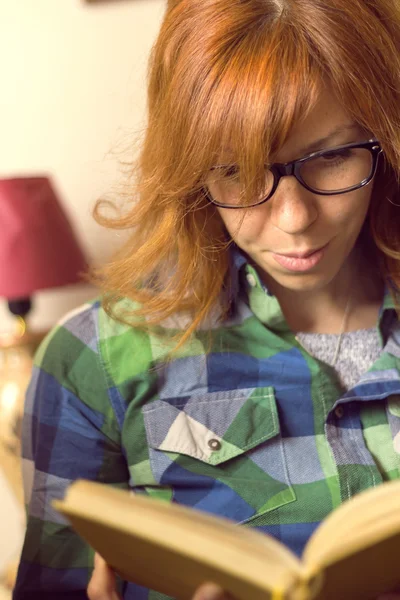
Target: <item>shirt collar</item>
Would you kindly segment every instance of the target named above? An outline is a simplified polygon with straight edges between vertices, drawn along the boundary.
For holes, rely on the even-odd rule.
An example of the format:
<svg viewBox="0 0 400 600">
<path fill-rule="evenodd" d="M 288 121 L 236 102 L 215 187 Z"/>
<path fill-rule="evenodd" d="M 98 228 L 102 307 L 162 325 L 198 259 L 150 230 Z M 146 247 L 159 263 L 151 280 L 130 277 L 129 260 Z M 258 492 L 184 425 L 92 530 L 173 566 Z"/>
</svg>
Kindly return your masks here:
<svg viewBox="0 0 400 600">
<path fill-rule="evenodd" d="M 231 313 L 234 312 L 239 302 L 243 300 L 247 303 L 256 317 L 270 329 L 277 332 L 290 331 L 283 314 L 279 303 L 277 299 L 268 289 L 261 279 L 257 270 L 249 261 L 246 255 L 236 244 L 232 244 L 230 251 L 230 292 L 229 292 L 231 308 Z"/>
</svg>

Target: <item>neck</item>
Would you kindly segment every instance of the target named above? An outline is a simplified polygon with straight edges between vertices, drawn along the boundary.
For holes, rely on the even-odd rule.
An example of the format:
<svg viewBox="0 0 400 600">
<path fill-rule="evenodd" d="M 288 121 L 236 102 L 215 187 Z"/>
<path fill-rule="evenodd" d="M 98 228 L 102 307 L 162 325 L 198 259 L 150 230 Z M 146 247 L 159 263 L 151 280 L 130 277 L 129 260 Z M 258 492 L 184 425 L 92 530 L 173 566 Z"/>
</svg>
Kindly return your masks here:
<svg viewBox="0 0 400 600">
<path fill-rule="evenodd" d="M 364 258 L 362 254 L 358 255 L 358 251 L 354 251 L 340 271 L 330 283 L 317 290 L 292 290 L 275 284 L 269 285 L 271 291 L 275 294 L 279 301 L 289 327 L 295 332 L 301 332 L 339 334 L 344 332 L 370 328 L 376 326 L 383 293 L 383 283 L 377 271 L 375 277 L 371 277 L 371 272 L 375 273 L 368 260 Z"/>
</svg>

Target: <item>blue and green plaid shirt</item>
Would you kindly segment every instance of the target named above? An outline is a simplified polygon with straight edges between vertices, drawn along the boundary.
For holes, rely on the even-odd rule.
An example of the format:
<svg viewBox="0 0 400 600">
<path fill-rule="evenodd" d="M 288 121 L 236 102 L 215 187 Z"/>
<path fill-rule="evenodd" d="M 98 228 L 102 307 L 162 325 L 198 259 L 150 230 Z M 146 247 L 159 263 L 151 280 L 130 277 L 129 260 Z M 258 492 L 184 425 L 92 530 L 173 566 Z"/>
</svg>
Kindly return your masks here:
<svg viewBox="0 0 400 600">
<path fill-rule="evenodd" d="M 221 515 L 274 536 L 298 554 L 321 520 L 348 498 L 369 487 L 400 476 L 400 328 L 390 295 L 385 294 L 378 325 L 382 348 L 381 356 L 353 388 L 344 393 L 332 368 L 309 355 L 297 342 L 285 321 L 277 299 L 264 289 L 255 269 L 237 252 L 232 263 L 232 312 L 224 323 L 199 330 L 172 361 L 165 360 L 177 328 L 185 328 L 185 316 L 166 322 L 155 337 L 109 318 L 98 302 L 81 307 L 54 328 L 37 353 L 32 381 L 28 390 L 23 430 L 23 466 L 28 516 L 27 533 L 13 599 L 85 598 L 93 563 L 93 553 L 51 506 L 51 500 L 62 497 L 69 484 L 77 478 L 94 480 Z M 156 600 L 163 596 L 131 584 L 123 584 L 124 600 Z"/>
</svg>

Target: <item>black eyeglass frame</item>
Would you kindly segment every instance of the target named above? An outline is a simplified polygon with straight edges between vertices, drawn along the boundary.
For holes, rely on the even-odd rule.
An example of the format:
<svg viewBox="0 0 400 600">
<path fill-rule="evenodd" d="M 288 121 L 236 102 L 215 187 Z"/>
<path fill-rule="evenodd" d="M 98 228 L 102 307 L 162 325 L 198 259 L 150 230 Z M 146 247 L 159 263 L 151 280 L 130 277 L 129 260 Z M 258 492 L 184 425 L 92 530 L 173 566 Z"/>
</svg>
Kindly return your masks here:
<svg viewBox="0 0 400 600">
<path fill-rule="evenodd" d="M 243 205 L 238 206 L 222 204 L 215 201 L 207 187 L 203 188 L 208 201 L 221 208 L 232 209 L 238 209 L 249 208 L 261 205 L 267 201 L 272 197 L 276 190 L 282 177 L 289 176 L 294 176 L 299 183 L 306 189 L 316 194 L 327 196 L 338 195 L 350 192 L 365 186 L 371 182 L 377 171 L 379 155 L 383 152 L 378 140 L 376 139 L 371 139 L 367 141 L 351 143 L 313 152 L 301 158 L 285 163 L 274 163 L 270 165 L 265 165 L 272 173 L 274 177 L 274 183 L 270 193 L 255 204 Z M 308 185 L 303 179 L 300 173 L 300 170 L 304 163 L 313 159 L 318 158 L 323 155 L 353 148 L 357 148 L 366 149 L 370 151 L 373 160 L 370 175 L 360 183 L 349 188 L 338 191 L 324 191 L 316 190 Z M 232 165 L 217 165 L 210 170 L 230 167 Z"/>
</svg>

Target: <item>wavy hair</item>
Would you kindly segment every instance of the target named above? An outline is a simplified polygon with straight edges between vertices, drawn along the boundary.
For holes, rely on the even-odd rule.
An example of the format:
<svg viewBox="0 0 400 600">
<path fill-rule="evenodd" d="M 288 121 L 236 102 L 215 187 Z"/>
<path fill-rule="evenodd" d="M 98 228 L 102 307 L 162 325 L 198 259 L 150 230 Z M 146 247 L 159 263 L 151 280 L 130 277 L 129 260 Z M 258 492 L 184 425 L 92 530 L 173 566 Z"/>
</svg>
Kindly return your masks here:
<svg viewBox="0 0 400 600">
<path fill-rule="evenodd" d="M 138 303 L 137 316 L 145 317 L 148 324 L 157 325 L 170 316 L 182 312 L 189 313 L 192 320 L 183 337 L 181 343 L 204 321 L 217 304 L 225 315 L 228 307 L 222 291 L 229 283 L 228 237 L 218 213 L 205 199 L 202 184 L 208 171 L 228 147 L 243 171 L 246 182 L 261 182 L 264 166 L 285 143 L 294 124 L 307 114 L 317 100 L 321 82 L 328 80 L 354 121 L 378 138 L 384 151 L 378 174 L 379 193 L 373 194 L 368 221 L 384 275 L 400 288 L 400 237 L 398 229 L 400 210 L 385 199 L 400 203 L 399 185 L 400 161 L 400 3 L 390 0 L 232 0 L 170 0 L 150 61 L 148 89 L 148 122 L 144 141 L 128 194 L 132 200 L 124 214 L 112 217 L 102 214 L 102 202 L 97 205 L 95 215 L 98 221 L 109 228 L 130 230 L 129 239 L 109 263 L 95 273 L 95 281 L 103 289 L 105 309 L 111 313 L 118 299 L 127 297 Z"/>
</svg>

